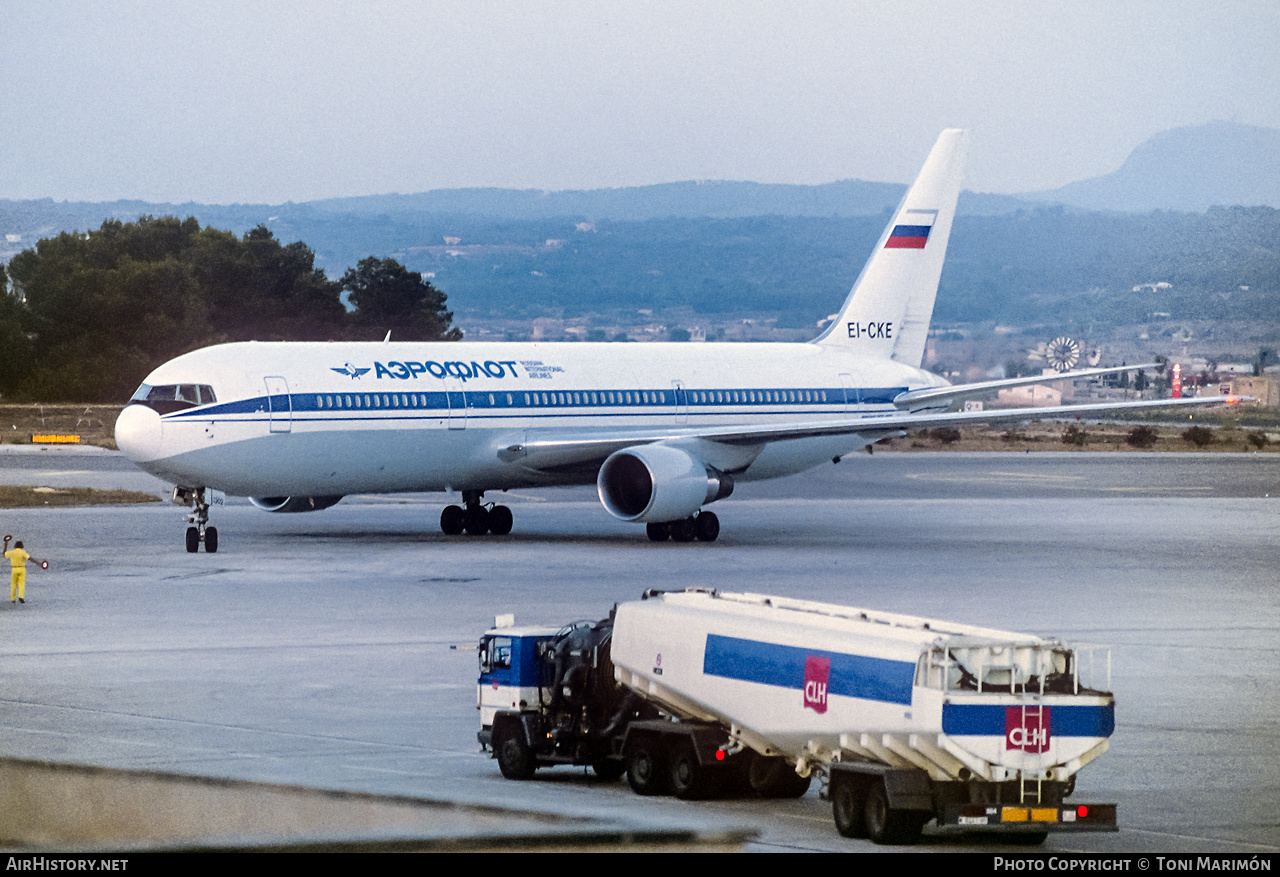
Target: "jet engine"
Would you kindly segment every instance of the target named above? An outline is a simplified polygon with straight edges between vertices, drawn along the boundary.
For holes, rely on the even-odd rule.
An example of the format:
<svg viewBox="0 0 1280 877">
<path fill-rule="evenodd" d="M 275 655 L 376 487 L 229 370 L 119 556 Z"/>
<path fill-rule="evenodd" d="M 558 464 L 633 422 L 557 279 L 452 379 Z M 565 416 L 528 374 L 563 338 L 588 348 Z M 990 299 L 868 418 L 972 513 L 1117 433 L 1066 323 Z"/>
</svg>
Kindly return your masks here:
<svg viewBox="0 0 1280 877">
<path fill-rule="evenodd" d="M 316 511 L 326 509 L 338 503 L 344 497 L 340 496 L 321 496 L 315 497 L 307 496 L 289 497 L 250 497 L 250 502 L 256 507 L 267 512 L 280 513 L 291 513 Z"/>
<path fill-rule="evenodd" d="M 616 452 L 603 463 L 597 478 L 598 493 L 605 509 L 619 519 L 634 522 L 666 522 L 685 519 L 706 504 L 731 495 L 733 488 L 732 477 L 711 468 L 682 449 L 659 444 L 630 447 Z"/>
</svg>

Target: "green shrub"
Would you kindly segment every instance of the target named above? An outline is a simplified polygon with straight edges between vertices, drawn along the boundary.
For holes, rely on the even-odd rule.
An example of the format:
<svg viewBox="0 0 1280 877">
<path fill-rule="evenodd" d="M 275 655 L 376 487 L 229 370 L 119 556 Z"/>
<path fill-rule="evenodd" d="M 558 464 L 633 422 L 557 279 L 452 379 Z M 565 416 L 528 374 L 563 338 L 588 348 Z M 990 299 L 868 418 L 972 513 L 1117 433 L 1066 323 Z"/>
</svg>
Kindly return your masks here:
<svg viewBox="0 0 1280 877">
<path fill-rule="evenodd" d="M 1157 443 L 1159 436 L 1156 430 L 1149 426 L 1141 425 L 1133 428 L 1129 431 L 1126 437 L 1126 443 L 1134 447 L 1144 449 L 1148 449 L 1152 447 Z"/>
<path fill-rule="evenodd" d="M 1194 445 L 1198 448 L 1203 448 L 1214 442 L 1214 434 L 1213 430 L 1199 426 L 1195 426 L 1189 428 L 1182 433 L 1182 438 L 1186 441 Z"/>
</svg>

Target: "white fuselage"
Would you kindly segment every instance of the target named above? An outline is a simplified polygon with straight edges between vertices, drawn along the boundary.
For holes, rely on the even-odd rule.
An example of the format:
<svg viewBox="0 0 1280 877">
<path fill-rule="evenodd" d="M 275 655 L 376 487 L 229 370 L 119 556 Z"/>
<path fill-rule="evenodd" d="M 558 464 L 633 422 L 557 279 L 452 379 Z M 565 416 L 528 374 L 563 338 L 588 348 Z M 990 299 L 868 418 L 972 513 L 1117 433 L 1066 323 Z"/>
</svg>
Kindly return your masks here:
<svg viewBox="0 0 1280 877">
<path fill-rule="evenodd" d="M 563 465 L 525 456 L 526 445 L 563 436 L 568 442 L 637 434 L 636 443 L 698 441 L 711 428 L 864 419 L 873 431 L 877 420 L 897 412 L 890 400 L 904 390 L 945 384 L 936 375 L 889 360 L 816 344 L 364 343 L 247 343 L 213 346 L 173 359 L 148 375 L 147 386 L 198 385 L 213 389 L 217 401 L 162 414 L 143 405 L 129 405 L 117 425 L 117 443 L 140 467 L 181 487 L 207 486 L 233 495 L 272 496 L 496 489 L 594 482 L 600 460 L 578 455 Z M 793 474 L 864 446 L 869 440 L 856 433 L 734 445 L 699 454 L 743 481 Z"/>
</svg>

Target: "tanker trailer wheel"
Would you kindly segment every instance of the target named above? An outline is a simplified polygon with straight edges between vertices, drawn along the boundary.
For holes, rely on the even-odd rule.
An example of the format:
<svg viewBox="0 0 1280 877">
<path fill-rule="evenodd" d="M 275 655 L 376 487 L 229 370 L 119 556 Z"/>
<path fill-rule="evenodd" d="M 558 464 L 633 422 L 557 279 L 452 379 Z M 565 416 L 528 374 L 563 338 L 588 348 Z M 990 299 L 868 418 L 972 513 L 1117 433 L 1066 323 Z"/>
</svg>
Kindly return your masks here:
<svg viewBox="0 0 1280 877">
<path fill-rule="evenodd" d="M 862 787 L 851 778 L 836 774 L 833 778 L 832 787 L 830 795 L 832 803 L 834 821 L 840 835 L 849 838 L 867 838 L 867 830 L 864 814 L 865 803 L 863 799 Z"/>
<path fill-rule="evenodd" d="M 890 808 L 883 779 L 872 783 L 867 790 L 863 812 L 867 834 L 874 843 L 882 845 L 912 845 L 919 839 L 924 824 L 928 818 L 927 814 L 911 811 Z"/>
<path fill-rule="evenodd" d="M 812 777 L 800 777 L 784 757 L 776 756 L 763 756 L 755 754 L 748 767 L 748 781 L 753 791 L 765 798 L 796 798 L 803 797 L 809 789 Z"/>
<path fill-rule="evenodd" d="M 668 789 L 667 785 L 668 775 L 663 749 L 660 739 L 656 737 L 643 737 L 632 746 L 628 757 L 627 778 L 630 786 L 635 793 L 644 796 L 663 795 Z"/>
<path fill-rule="evenodd" d="M 676 797 L 685 800 L 695 800 L 715 797 L 720 793 L 722 774 L 713 767 L 700 764 L 692 744 L 686 740 L 675 746 L 670 758 L 670 775 L 671 787 Z"/>
<path fill-rule="evenodd" d="M 508 724 L 500 731 L 496 731 L 496 738 L 494 742 L 494 749 L 501 772 L 508 780 L 526 780 L 532 778 L 537 766 L 536 760 L 524 739 L 522 731 L 518 725 Z"/>
<path fill-rule="evenodd" d="M 600 757 L 591 762 L 592 771 L 602 782 L 617 782 L 627 770 L 627 763 L 616 758 Z"/>
</svg>

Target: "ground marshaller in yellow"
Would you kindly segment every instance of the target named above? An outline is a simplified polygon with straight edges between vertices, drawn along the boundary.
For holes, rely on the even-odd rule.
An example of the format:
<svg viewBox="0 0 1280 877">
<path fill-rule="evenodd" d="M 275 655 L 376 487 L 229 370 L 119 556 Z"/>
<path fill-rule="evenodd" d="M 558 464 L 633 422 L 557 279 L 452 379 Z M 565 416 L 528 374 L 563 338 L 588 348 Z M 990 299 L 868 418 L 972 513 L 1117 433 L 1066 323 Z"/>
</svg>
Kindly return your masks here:
<svg viewBox="0 0 1280 877">
<path fill-rule="evenodd" d="M 14 548 L 4 552 L 4 556 L 9 559 L 12 567 L 11 580 L 11 602 L 25 604 L 25 589 L 26 561 L 33 559 L 30 554 L 26 552 L 22 541 L 14 542 Z M 47 568 L 47 561 L 40 561 L 42 568 Z M 5 542 L 6 546 L 11 537 L 6 537 Z"/>
</svg>

